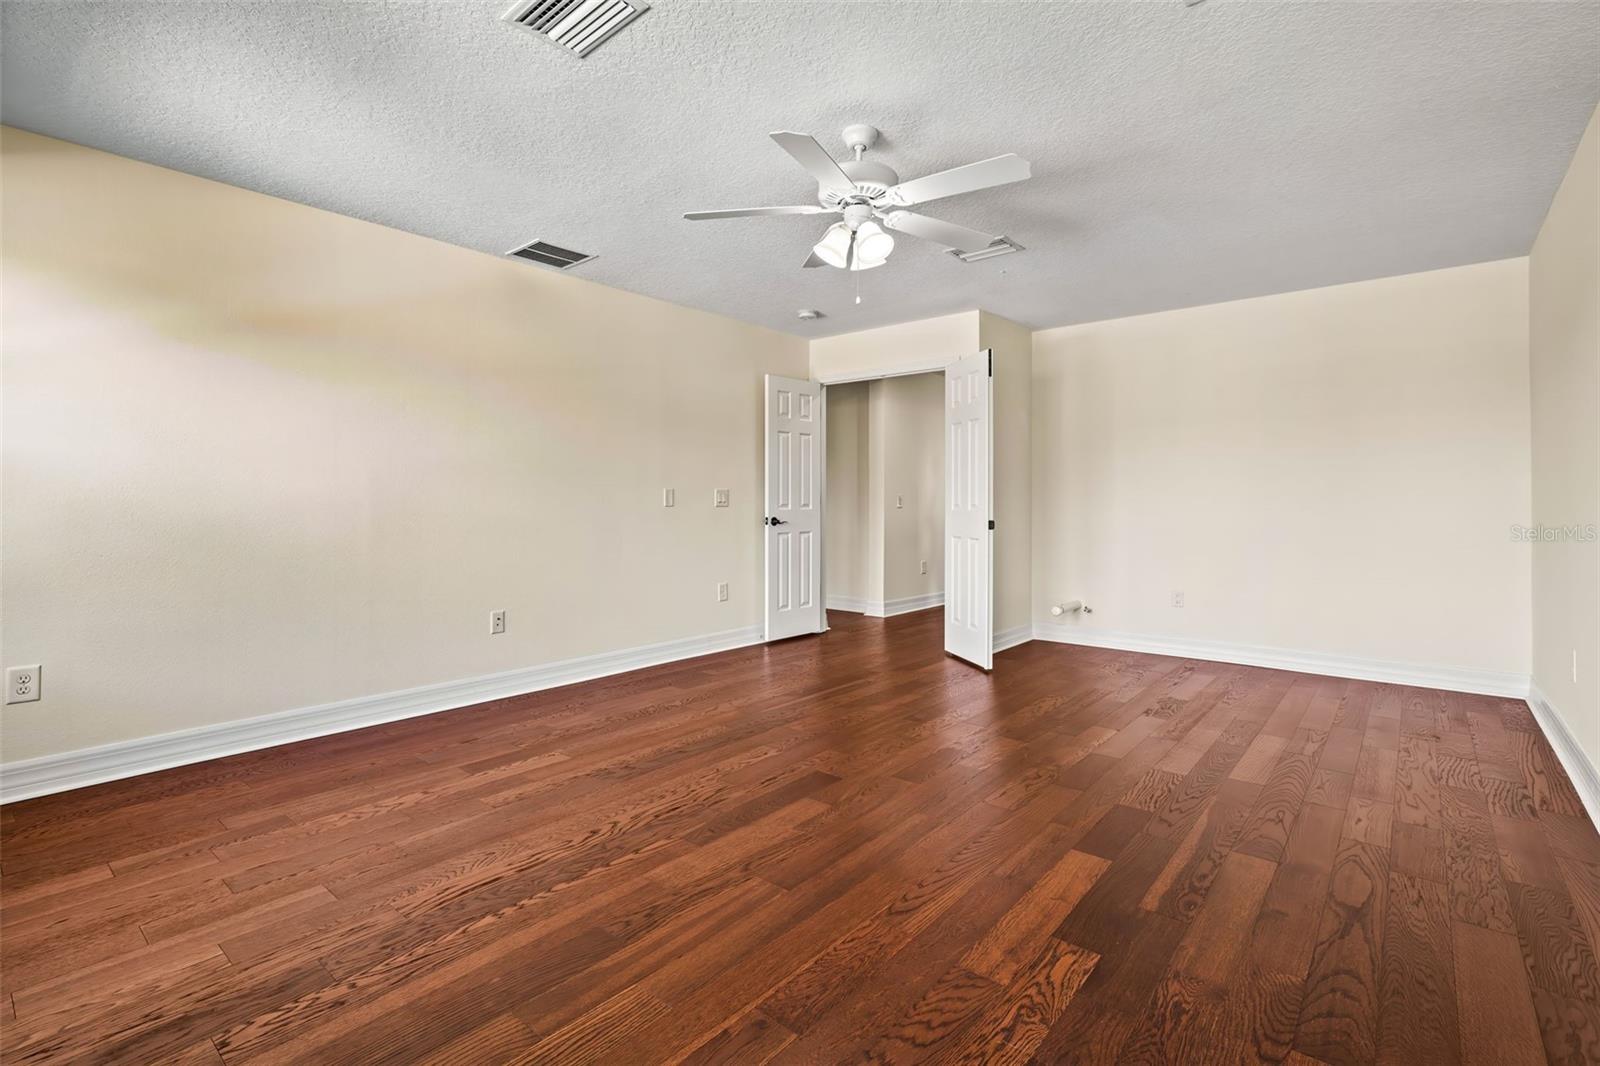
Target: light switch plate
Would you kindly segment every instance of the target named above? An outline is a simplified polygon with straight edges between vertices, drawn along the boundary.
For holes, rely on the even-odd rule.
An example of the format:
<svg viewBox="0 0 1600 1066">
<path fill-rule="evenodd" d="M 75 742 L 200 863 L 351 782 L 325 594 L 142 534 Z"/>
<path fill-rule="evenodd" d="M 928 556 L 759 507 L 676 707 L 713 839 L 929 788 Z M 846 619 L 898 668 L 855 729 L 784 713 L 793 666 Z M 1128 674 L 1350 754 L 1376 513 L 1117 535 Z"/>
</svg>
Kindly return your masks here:
<svg viewBox="0 0 1600 1066">
<path fill-rule="evenodd" d="M 714 507 L 724 508 L 728 507 L 730 502 L 730 490 L 725 488 L 714 489 Z"/>
<path fill-rule="evenodd" d="M 675 506 L 675 489 L 669 488 L 665 488 L 663 491 L 662 503 L 663 507 L 670 508 Z"/>
<path fill-rule="evenodd" d="M 720 602 L 725 602 L 729 600 L 729 584 L 726 582 L 721 582 L 716 585 L 717 600 Z"/>
</svg>

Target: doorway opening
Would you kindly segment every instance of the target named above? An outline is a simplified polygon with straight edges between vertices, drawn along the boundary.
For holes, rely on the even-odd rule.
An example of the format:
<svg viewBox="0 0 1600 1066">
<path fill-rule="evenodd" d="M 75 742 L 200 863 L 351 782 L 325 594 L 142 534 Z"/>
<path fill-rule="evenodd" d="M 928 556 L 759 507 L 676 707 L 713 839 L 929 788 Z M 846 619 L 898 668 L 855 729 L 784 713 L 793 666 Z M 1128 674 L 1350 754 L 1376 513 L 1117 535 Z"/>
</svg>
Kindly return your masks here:
<svg viewBox="0 0 1600 1066">
<path fill-rule="evenodd" d="M 945 374 L 933 372 L 844 383 L 827 386 L 828 431 L 826 440 L 825 601 L 827 610 L 883 617 L 944 607 L 945 599 Z"/>
<path fill-rule="evenodd" d="M 945 650 L 985 670 L 992 668 L 994 600 L 994 463 L 993 354 L 987 348 L 943 365 L 824 383 L 766 375 L 765 589 L 764 636 L 769 641 L 827 630 L 827 608 L 884 616 L 943 606 Z M 841 425 L 831 434 L 827 426 L 837 418 Z"/>
</svg>

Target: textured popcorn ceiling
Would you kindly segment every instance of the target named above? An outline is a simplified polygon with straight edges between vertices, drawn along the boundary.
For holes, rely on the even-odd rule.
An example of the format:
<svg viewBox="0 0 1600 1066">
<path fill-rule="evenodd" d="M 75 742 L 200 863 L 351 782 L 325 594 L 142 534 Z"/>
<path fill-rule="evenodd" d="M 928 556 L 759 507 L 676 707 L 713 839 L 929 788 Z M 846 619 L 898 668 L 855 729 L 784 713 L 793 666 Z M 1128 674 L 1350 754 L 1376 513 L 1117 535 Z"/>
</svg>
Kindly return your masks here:
<svg viewBox="0 0 1600 1066">
<path fill-rule="evenodd" d="M 980 307 L 1037 328 L 1526 254 L 1600 92 L 1600 3 L 1179 3 L 735 3 L 665 0 L 585 61 L 497 19 L 506 2 L 18 2 L 3 4 L 3 119 L 9 124 L 496 254 L 537 237 L 598 255 L 573 273 L 607 284 L 808 336 L 835 333 Z M 841 158 L 840 128 L 857 121 L 884 129 L 878 157 L 906 178 L 1010 151 L 1033 161 L 1031 182 L 925 205 L 927 213 L 1017 239 L 1025 253 L 965 266 L 933 246 L 902 236 L 887 267 L 862 275 L 863 304 L 854 306 L 847 273 L 799 267 L 828 220 L 801 216 L 690 224 L 683 210 L 811 202 L 815 186 L 765 135 L 779 127 L 811 132 Z M 810 306 L 829 317 L 805 324 L 794 313 Z"/>
</svg>

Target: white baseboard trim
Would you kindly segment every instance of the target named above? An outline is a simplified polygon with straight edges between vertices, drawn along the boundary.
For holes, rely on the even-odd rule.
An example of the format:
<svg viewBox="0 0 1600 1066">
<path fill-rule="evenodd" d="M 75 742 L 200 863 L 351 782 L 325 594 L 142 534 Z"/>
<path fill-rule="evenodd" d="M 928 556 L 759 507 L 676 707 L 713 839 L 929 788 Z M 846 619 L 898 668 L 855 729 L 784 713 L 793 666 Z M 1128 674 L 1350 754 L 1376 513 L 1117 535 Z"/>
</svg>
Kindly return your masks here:
<svg viewBox="0 0 1600 1066">
<path fill-rule="evenodd" d="M 1564 718 L 1537 685 L 1532 684 L 1526 701 L 1565 770 L 1592 822 L 1600 826 L 1600 773 L 1569 730 Z"/>
<path fill-rule="evenodd" d="M 938 592 L 886 601 L 872 601 L 840 596 L 829 596 L 826 600 L 826 609 L 862 614 L 873 617 L 889 617 L 944 606 L 944 593 Z"/>
<path fill-rule="evenodd" d="M 0 765 L 0 803 L 8 803 L 207 760 L 513 696 L 760 643 L 761 626 L 750 627 L 581 657 L 527 668 L 347 700 Z M 1265 647 L 1082 629 L 1053 623 L 1033 623 L 997 632 L 993 649 L 998 652 L 1033 639 L 1526 699 L 1593 820 L 1600 825 L 1600 773 L 1575 741 L 1562 716 L 1525 675 L 1422 666 Z M 860 601 L 829 598 L 828 609 L 852 611 Z M 942 605 L 943 594 L 934 594 L 934 601 L 898 609 L 897 614 Z M 893 604 L 930 599 L 916 596 Z"/>
<path fill-rule="evenodd" d="M 1519 674 L 1368 659 L 1264 646 L 1248 645 L 1090 629 L 1058 623 L 1035 622 L 1033 634 L 1035 639 L 1128 651 L 1255 666 L 1363 680 L 1524 699 L 1529 695 L 1529 677 Z"/>
<path fill-rule="evenodd" d="M 868 614 L 872 613 L 870 609 L 873 605 L 872 601 L 842 596 L 827 596 L 825 603 L 826 610 L 853 613 Z"/>
<path fill-rule="evenodd" d="M 938 592 L 886 601 L 881 605 L 883 617 L 889 617 L 943 606 L 945 597 L 942 591 Z"/>
<path fill-rule="evenodd" d="M 750 627 L 586 656 L 516 670 L 341 701 L 0 765 L 0 803 L 8 803 L 221 757 L 485 702 L 760 643 L 761 626 Z"/>
<path fill-rule="evenodd" d="M 1033 628 L 1029 623 L 997 632 L 994 636 L 993 651 L 997 653 L 1027 642 L 1034 638 Z"/>
</svg>

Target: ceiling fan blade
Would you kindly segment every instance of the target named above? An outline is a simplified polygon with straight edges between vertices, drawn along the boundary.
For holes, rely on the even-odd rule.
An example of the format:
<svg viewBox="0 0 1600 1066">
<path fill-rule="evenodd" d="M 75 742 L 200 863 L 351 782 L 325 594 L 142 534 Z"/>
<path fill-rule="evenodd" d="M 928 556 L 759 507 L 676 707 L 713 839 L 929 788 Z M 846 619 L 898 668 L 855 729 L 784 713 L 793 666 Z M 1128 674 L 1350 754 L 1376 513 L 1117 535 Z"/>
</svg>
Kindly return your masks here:
<svg viewBox="0 0 1600 1066">
<path fill-rule="evenodd" d="M 1026 161 L 1013 153 L 1000 156 L 903 182 L 887 191 L 890 201 L 899 205 L 910 205 L 1027 179 L 1031 176 L 1031 165 Z"/>
<path fill-rule="evenodd" d="M 803 264 L 803 268 L 813 268 L 828 265 L 822 259 L 813 252 Z"/>
<path fill-rule="evenodd" d="M 833 192 L 841 197 L 856 193 L 856 187 L 835 161 L 812 136 L 789 131 L 777 131 L 770 134 L 773 140 L 787 152 L 811 174 L 822 190 Z"/>
<path fill-rule="evenodd" d="M 683 217 L 688 220 L 702 220 L 749 217 L 795 215 L 836 214 L 837 210 L 817 205 L 785 206 L 686 212 Z"/>
<path fill-rule="evenodd" d="M 892 211 L 881 217 L 883 224 L 890 229 L 965 252 L 977 251 L 987 247 L 999 238 L 978 231 L 909 211 Z"/>
</svg>

